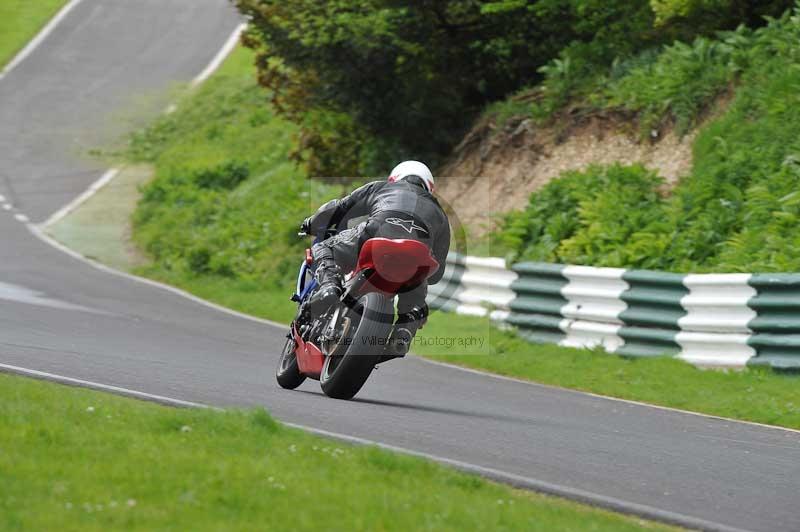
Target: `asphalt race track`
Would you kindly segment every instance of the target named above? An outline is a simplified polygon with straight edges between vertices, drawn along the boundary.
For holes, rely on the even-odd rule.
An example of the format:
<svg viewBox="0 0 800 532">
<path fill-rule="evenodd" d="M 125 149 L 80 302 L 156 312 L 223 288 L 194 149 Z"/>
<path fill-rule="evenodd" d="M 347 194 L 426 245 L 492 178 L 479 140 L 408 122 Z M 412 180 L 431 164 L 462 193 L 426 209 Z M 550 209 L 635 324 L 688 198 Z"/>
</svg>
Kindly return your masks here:
<svg viewBox="0 0 800 532">
<path fill-rule="evenodd" d="M 312 380 L 293 393 L 277 388 L 273 374 L 276 357 L 284 342 L 284 329 L 214 310 L 168 291 L 96 269 L 39 240 L 25 221 L 39 223 L 80 194 L 107 169 L 101 163 L 86 156 L 88 150 L 136 125 L 120 114 L 134 106 L 142 117 L 162 110 L 164 102 L 153 96 L 176 82 L 188 82 L 207 65 L 240 22 L 226 0 L 82 0 L 27 59 L 0 80 L 0 196 L 0 245 L 0 363 L 195 402 L 224 406 L 263 405 L 284 421 L 388 444 L 489 469 L 518 479 L 519 483 L 563 492 L 708 529 L 800 530 L 800 433 L 688 414 L 481 375 L 411 358 L 386 364 L 377 371 L 354 402 L 325 399 Z"/>
</svg>

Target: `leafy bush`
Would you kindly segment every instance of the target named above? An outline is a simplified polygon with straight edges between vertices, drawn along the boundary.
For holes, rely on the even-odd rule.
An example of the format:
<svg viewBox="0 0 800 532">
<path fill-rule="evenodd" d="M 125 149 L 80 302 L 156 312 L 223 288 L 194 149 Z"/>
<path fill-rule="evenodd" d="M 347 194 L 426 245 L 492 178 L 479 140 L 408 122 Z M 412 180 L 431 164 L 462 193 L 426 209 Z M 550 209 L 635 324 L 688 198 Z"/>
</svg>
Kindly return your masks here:
<svg viewBox="0 0 800 532">
<path fill-rule="evenodd" d="M 755 3 L 736 0 L 652 0 L 651 5 L 657 17 L 654 28 L 650 27 L 652 17 L 642 17 L 635 23 L 630 22 L 624 27 L 614 18 L 604 21 L 609 28 L 589 40 L 575 40 L 562 49 L 557 56 L 538 69 L 543 79 L 536 85 L 517 92 L 528 95 L 532 105 L 514 108 L 515 115 L 529 115 L 541 122 L 551 120 L 569 104 L 591 110 L 621 109 L 634 112 L 641 118 L 642 134 L 647 135 L 664 120 L 672 120 L 681 134 L 687 131 L 710 102 L 735 79 L 742 65 L 738 63 L 740 46 L 748 42 L 753 29 L 765 25 L 769 15 L 778 16 L 793 5 L 792 0 L 779 0 Z M 486 111 L 501 124 L 512 116 L 510 106 L 496 103 Z"/>
<path fill-rule="evenodd" d="M 563 50 L 559 57 L 539 69 L 545 79 L 536 88 L 527 90 L 527 94 L 536 94 L 535 104 L 526 109 L 514 108 L 515 114 L 529 114 L 540 122 L 549 120 L 570 102 L 590 110 L 619 110 L 631 112 L 638 117 L 643 138 L 666 121 L 674 123 L 679 133 L 683 134 L 694 126 L 698 118 L 711 102 L 734 81 L 744 66 L 739 62 L 744 59 L 741 48 L 749 44 L 752 31 L 741 25 L 736 31 L 718 33 L 718 39 L 699 37 L 689 44 L 678 41 L 660 48 L 648 48 L 633 56 L 619 56 L 607 66 L 575 54 L 580 47 L 574 46 Z M 496 104 L 488 110 L 501 123 L 511 116 L 511 108 Z"/>
<path fill-rule="evenodd" d="M 751 26 L 759 25 L 764 16 L 778 16 L 791 6 L 792 2 L 784 0 L 772 0 L 755 2 L 748 0 L 651 0 L 651 5 L 656 17 L 657 26 L 671 25 L 706 24 L 710 21 L 714 24 L 713 29 L 721 28 L 727 25 L 735 25 L 741 23 Z"/>
<path fill-rule="evenodd" d="M 669 198 L 663 200 L 654 192 L 658 182 L 640 169 L 626 169 L 624 178 L 619 167 L 568 174 L 532 195 L 528 210 L 509 216 L 498 238 L 517 257 L 589 264 L 687 271 L 800 271 L 800 241 L 796 230 L 800 217 L 800 198 L 796 192 L 800 183 L 800 68 L 800 7 L 752 33 L 742 30 L 723 35 L 719 43 L 703 45 L 704 54 L 673 47 L 671 53 L 687 56 L 680 62 L 666 61 L 663 65 L 687 65 L 677 70 L 690 72 L 691 56 L 699 63 L 725 62 L 729 71 L 742 72 L 736 95 L 726 113 L 701 131 L 694 144 L 694 170 L 682 180 Z M 720 73 L 707 79 L 725 79 Z M 700 87 L 714 84 L 697 81 Z M 729 49 L 710 50 L 723 45 Z"/>
<path fill-rule="evenodd" d="M 201 188 L 212 189 L 225 189 L 230 190 L 235 188 L 241 183 L 249 177 L 250 172 L 247 165 L 234 161 L 230 161 L 212 168 L 207 168 L 196 171 L 193 177 L 193 181 Z"/>
<path fill-rule="evenodd" d="M 637 113 L 643 131 L 648 132 L 659 125 L 664 118 L 673 120 L 679 133 L 684 133 L 690 129 L 701 112 L 734 78 L 740 67 L 733 61 L 736 39 L 716 40 L 698 38 L 691 45 L 679 42 L 668 47 L 654 60 L 631 68 L 626 75 L 610 83 L 600 98 L 606 99 L 602 106 L 608 108 L 620 108 Z M 746 30 L 742 27 L 736 35 L 742 35 Z"/>
<path fill-rule="evenodd" d="M 583 172 L 569 172 L 533 195 L 529 206 L 525 211 L 510 214 L 505 223 L 505 229 L 499 239 L 499 245 L 516 251 L 515 259 L 577 263 L 588 263 L 606 266 L 622 266 L 636 259 L 625 245 L 639 228 L 663 217 L 663 202 L 657 191 L 662 182 L 655 174 L 640 166 L 627 166 L 615 165 L 608 167 L 594 166 Z"/>
</svg>

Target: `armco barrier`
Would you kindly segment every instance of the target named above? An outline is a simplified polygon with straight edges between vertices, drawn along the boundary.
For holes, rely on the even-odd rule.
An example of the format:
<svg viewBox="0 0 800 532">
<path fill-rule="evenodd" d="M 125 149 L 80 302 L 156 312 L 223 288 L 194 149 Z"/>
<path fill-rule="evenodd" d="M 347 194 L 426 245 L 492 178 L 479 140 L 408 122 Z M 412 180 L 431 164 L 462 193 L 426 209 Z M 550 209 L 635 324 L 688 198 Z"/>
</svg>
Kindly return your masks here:
<svg viewBox="0 0 800 532">
<path fill-rule="evenodd" d="M 520 276 L 510 286 L 516 296 L 509 304 L 510 314 L 507 319 L 508 323 L 518 328 L 521 335 L 530 341 L 560 343 L 566 336 L 560 328 L 561 317 L 560 310 L 567 302 L 560 290 L 569 282 L 562 274 L 563 266 L 543 263 L 527 263 L 514 266 L 512 270 Z"/>
<path fill-rule="evenodd" d="M 753 333 L 746 342 L 758 354 L 748 362 L 755 365 L 766 365 L 779 369 L 800 368 L 800 274 L 757 274 L 749 277 L 748 284 L 755 290 L 755 295 L 748 302 L 748 306 L 755 312 L 755 317 L 748 323 L 748 327 Z"/>
<path fill-rule="evenodd" d="M 680 331 L 679 320 L 686 313 L 680 302 L 688 294 L 688 290 L 682 283 L 683 275 L 637 270 L 623 272 L 622 278 L 630 286 L 619 296 L 626 306 L 620 317 L 626 325 L 621 334 L 625 344 L 617 351 L 624 355 L 647 356 L 670 354 L 674 355 L 680 353 L 680 346 L 677 342 L 676 337 Z"/>
<path fill-rule="evenodd" d="M 531 262 L 519 263 L 506 270 L 502 259 L 453 256 L 448 258 L 448 271 L 443 282 L 431 288 L 431 298 L 438 301 L 438 307 L 464 314 L 485 315 L 516 327 L 520 335 L 533 342 L 547 342 L 576 347 L 602 347 L 608 351 L 628 356 L 653 356 L 670 354 L 701 366 L 741 367 L 747 363 L 785 369 L 800 368 L 800 274 L 683 274 L 611 268 L 599 268 Z"/>
</svg>

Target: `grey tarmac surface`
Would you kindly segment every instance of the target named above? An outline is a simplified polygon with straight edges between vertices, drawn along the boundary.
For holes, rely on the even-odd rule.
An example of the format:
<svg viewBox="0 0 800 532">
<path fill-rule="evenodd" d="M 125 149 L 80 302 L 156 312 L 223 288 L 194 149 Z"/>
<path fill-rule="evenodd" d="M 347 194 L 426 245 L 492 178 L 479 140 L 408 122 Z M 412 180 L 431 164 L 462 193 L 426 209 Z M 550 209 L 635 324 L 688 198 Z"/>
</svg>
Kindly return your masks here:
<svg viewBox="0 0 800 532">
<path fill-rule="evenodd" d="M 264 405 L 281 420 L 368 439 L 679 514 L 725 527 L 764 531 L 800 531 L 800 433 L 686 414 L 470 373 L 411 358 L 380 367 L 354 402 L 336 401 L 321 397 L 317 382 L 309 381 L 294 393 L 278 389 L 273 376 L 276 357 L 283 344 L 285 330 L 222 313 L 166 291 L 94 269 L 37 239 L 14 215 L 25 214 L 38 223 L 79 194 L 106 169 L 84 155 L 88 149 L 132 126 L 116 118 L 141 93 L 152 93 L 178 81 L 188 81 L 203 69 L 239 22 L 225 0 L 84 0 L 32 55 L 0 82 L 0 192 L 15 208 L 0 211 L 0 363 L 38 370 L 195 402 L 224 406 Z M 163 101 L 145 108 L 145 115 L 163 109 Z"/>
</svg>

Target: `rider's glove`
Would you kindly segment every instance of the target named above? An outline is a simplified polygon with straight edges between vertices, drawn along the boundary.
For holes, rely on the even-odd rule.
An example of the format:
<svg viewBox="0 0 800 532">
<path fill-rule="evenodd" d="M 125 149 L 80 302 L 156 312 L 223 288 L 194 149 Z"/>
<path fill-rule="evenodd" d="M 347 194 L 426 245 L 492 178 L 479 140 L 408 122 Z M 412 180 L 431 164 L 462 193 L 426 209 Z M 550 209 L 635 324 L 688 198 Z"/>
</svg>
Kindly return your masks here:
<svg viewBox="0 0 800 532">
<path fill-rule="evenodd" d="M 310 232 L 312 217 L 309 217 L 304 219 L 302 223 L 300 225 L 300 232 L 307 234 L 310 234 Z"/>
</svg>

